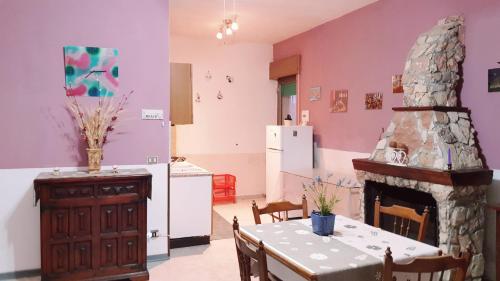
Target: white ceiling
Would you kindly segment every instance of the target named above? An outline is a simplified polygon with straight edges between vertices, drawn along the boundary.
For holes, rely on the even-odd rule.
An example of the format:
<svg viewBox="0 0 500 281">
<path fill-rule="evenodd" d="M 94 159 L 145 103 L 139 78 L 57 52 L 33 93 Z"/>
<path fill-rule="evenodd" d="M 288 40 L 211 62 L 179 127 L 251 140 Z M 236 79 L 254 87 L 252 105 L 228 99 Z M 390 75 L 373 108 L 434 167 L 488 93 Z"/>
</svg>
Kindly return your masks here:
<svg viewBox="0 0 500 281">
<path fill-rule="evenodd" d="M 378 0 L 236 0 L 236 10 L 240 27 L 233 40 L 242 42 L 275 43 L 293 36 L 367 5 Z M 224 0 L 170 0 L 171 34 L 197 38 L 211 38 L 216 40 L 215 35 L 222 21 Z M 226 0 L 228 14 L 232 14 L 232 6 L 233 0 Z"/>
</svg>

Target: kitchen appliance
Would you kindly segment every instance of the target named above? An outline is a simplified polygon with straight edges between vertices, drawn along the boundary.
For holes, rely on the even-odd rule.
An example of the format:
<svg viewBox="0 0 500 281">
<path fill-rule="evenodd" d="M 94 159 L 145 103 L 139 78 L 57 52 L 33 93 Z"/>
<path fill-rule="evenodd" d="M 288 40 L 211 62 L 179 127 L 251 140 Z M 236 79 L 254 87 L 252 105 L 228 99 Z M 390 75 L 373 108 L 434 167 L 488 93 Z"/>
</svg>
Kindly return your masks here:
<svg viewBox="0 0 500 281">
<path fill-rule="evenodd" d="M 284 196 L 283 187 L 282 172 L 295 172 L 303 170 L 309 170 L 313 168 L 313 130 L 312 126 L 279 126 L 271 125 L 266 127 L 266 202 L 282 201 Z"/>
</svg>

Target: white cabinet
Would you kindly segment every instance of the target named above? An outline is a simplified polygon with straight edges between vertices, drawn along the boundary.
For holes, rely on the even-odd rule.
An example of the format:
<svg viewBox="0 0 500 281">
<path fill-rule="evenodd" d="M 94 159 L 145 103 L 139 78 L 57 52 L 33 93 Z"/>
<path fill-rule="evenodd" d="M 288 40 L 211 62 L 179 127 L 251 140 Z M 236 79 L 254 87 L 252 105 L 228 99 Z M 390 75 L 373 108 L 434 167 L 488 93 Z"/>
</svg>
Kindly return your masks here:
<svg viewBox="0 0 500 281">
<path fill-rule="evenodd" d="M 176 163 L 171 166 L 170 189 L 170 236 L 172 248 L 188 246 L 209 243 L 212 226 L 212 175 L 207 171 L 185 162 L 181 164 Z"/>
</svg>

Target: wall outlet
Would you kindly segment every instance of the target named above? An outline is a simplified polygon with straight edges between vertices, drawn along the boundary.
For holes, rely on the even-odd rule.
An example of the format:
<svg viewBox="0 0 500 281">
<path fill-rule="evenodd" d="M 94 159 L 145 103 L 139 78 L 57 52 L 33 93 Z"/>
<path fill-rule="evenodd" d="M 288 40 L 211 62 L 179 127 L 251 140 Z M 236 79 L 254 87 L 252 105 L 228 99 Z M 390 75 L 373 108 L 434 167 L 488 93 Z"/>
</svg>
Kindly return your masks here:
<svg viewBox="0 0 500 281">
<path fill-rule="evenodd" d="M 159 162 L 159 156 L 148 156 L 147 159 L 147 164 L 150 165 L 158 164 Z"/>
<path fill-rule="evenodd" d="M 142 120 L 163 120 L 164 118 L 164 114 L 163 110 L 151 109 L 142 109 Z"/>
<path fill-rule="evenodd" d="M 151 237 L 154 238 L 159 237 L 159 230 L 157 229 L 152 229 L 151 231 L 150 229 Z"/>
</svg>

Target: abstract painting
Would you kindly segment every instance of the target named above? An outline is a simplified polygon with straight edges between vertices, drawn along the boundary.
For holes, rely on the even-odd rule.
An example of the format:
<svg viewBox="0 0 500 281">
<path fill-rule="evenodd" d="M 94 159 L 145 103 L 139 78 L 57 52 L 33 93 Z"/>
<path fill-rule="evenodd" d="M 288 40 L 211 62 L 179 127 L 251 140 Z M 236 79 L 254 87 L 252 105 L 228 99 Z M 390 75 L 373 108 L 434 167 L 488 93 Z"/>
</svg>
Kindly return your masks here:
<svg viewBox="0 0 500 281">
<path fill-rule="evenodd" d="M 402 82 L 402 75 L 393 75 L 392 78 L 392 89 L 393 93 L 402 93 L 404 92 Z"/>
<path fill-rule="evenodd" d="M 77 46 L 65 46 L 64 49 L 66 96 L 82 96 L 105 97 L 112 96 L 117 93 L 119 84 L 118 77 L 118 50 L 114 48 L 84 47 Z"/>
<path fill-rule="evenodd" d="M 368 110 L 373 110 L 378 109 L 378 110 L 382 109 L 383 101 L 383 94 L 381 93 L 367 93 L 365 97 L 365 108 Z"/>
<path fill-rule="evenodd" d="M 331 91 L 330 96 L 330 112 L 334 113 L 343 112 L 347 112 L 348 104 L 348 90 L 334 90 L 336 91 Z"/>
<path fill-rule="evenodd" d="M 500 92 L 500 68 L 495 68 L 497 69 L 489 69 L 488 72 L 488 92 Z"/>
</svg>

